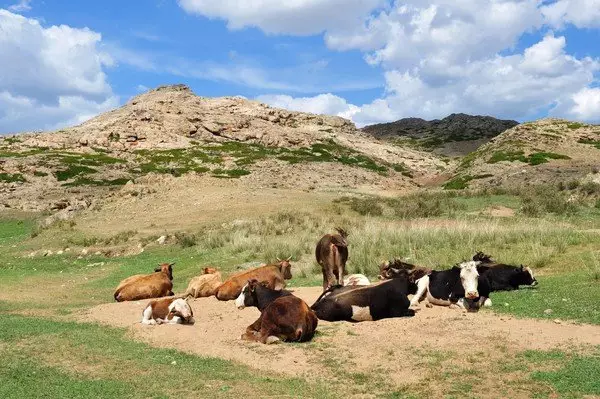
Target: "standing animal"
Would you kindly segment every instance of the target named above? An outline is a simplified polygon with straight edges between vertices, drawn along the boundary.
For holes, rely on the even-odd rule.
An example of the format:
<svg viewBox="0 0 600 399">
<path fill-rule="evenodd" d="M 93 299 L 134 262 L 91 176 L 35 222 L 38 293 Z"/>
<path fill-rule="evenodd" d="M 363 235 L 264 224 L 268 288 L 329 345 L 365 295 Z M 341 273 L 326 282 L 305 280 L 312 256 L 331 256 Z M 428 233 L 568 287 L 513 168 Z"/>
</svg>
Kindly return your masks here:
<svg viewBox="0 0 600 399">
<path fill-rule="evenodd" d="M 367 286 L 371 284 L 370 280 L 365 276 L 362 274 L 353 274 L 345 277 L 343 281 L 343 285 L 346 286 Z"/>
<path fill-rule="evenodd" d="M 435 305 L 457 307 L 472 311 L 478 310 L 482 306 L 491 306 L 491 300 L 489 300 L 490 288 L 489 283 L 485 277 L 480 277 L 477 268 L 481 262 L 475 261 L 466 261 L 448 270 L 438 271 L 434 270 L 429 274 L 417 280 L 417 291 L 411 301 L 411 306 L 417 305 L 425 293 L 429 302 Z"/>
<path fill-rule="evenodd" d="M 328 234 L 324 236 L 318 241 L 315 252 L 316 260 L 322 269 L 323 281 L 323 291 L 335 285 L 343 285 L 343 278 L 345 274 L 345 267 L 348 257 L 348 244 L 347 240 L 348 234 L 345 230 L 336 227 L 337 234 Z"/>
<path fill-rule="evenodd" d="M 522 265 L 518 266 L 509 265 L 495 262 L 490 256 L 478 251 L 473 257 L 473 260 L 481 262 L 478 268 L 478 272 L 489 281 L 491 291 L 507 291 L 519 289 L 519 285 L 536 286 L 538 283 L 531 268 Z"/>
<path fill-rule="evenodd" d="M 151 301 L 147 306 L 142 313 L 142 319 L 141 323 L 150 325 L 159 324 L 194 324 L 193 312 L 187 300 L 180 298 L 163 298 Z"/>
<path fill-rule="evenodd" d="M 165 263 L 160 265 L 155 269 L 154 273 L 146 275 L 137 275 L 129 277 L 121 282 L 114 293 L 114 297 L 117 302 L 138 300 L 143 299 L 156 298 L 173 295 L 172 288 L 173 287 L 172 280 L 173 279 L 172 270 L 174 263 L 169 264 Z"/>
<path fill-rule="evenodd" d="M 292 278 L 290 261 L 291 257 L 284 260 L 277 259 L 278 263 L 259 267 L 238 273 L 231 276 L 217 288 L 215 295 L 218 300 L 225 301 L 236 299 L 240 294 L 245 284 L 251 279 L 255 279 L 261 283 L 265 283 L 270 289 L 279 290 L 285 288 L 285 281 Z"/>
<path fill-rule="evenodd" d="M 253 279 L 247 282 L 236 300 L 236 304 L 239 310 L 249 306 L 257 307 L 261 312 L 261 316 L 247 328 L 241 339 L 260 342 L 266 344 L 272 344 L 280 341 L 291 342 L 304 342 L 312 339 L 318 324 L 318 318 L 303 300 L 284 290 L 273 290 L 261 284 L 257 280 Z"/>
<path fill-rule="evenodd" d="M 431 273 L 432 269 L 407 263 L 399 259 L 391 259 L 393 260 L 382 262 L 380 265 L 380 275 L 378 276 L 380 280 L 384 280 L 399 277 L 405 278 L 406 274 L 403 272 L 407 270 L 409 281 L 414 283 L 417 280 Z"/>
<path fill-rule="evenodd" d="M 409 283 L 407 273 L 405 278 L 397 278 L 380 283 L 364 287 L 357 286 L 333 287 L 324 292 L 311 307 L 319 319 L 330 321 L 347 321 L 351 322 L 372 321 L 388 318 L 414 316 L 415 310 L 409 309 L 410 303 L 407 294 L 416 292 L 416 285 Z"/>
<path fill-rule="evenodd" d="M 195 298 L 208 297 L 215 295 L 218 288 L 222 283 L 221 274 L 216 268 L 204 268 L 202 275 L 192 278 L 183 296 L 188 297 L 190 296 Z"/>
</svg>

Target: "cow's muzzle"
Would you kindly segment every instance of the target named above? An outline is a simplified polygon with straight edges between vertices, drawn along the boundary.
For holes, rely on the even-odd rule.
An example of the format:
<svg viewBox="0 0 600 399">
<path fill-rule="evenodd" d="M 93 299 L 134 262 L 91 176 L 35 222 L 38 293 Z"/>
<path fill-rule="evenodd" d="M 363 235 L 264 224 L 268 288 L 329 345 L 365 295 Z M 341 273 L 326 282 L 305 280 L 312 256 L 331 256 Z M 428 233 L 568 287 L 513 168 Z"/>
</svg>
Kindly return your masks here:
<svg viewBox="0 0 600 399">
<path fill-rule="evenodd" d="M 479 295 L 477 291 L 472 291 L 474 292 L 467 292 L 466 294 L 466 298 L 471 299 L 475 299 L 479 297 Z"/>
<path fill-rule="evenodd" d="M 538 281 L 536 280 L 534 280 L 531 284 L 532 287 L 534 287 L 538 285 Z"/>
</svg>

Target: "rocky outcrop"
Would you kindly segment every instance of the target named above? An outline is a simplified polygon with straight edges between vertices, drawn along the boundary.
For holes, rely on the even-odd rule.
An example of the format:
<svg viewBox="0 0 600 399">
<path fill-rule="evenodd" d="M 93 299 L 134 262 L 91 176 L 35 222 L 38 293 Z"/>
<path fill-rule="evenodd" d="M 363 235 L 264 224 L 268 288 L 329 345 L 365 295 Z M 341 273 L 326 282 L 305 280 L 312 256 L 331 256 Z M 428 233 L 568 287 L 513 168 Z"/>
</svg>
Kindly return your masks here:
<svg viewBox="0 0 600 399">
<path fill-rule="evenodd" d="M 438 138 L 444 142 L 451 141 L 475 140 L 483 138 L 492 138 L 509 129 L 517 125 L 519 122 L 512 120 L 502 120 L 487 116 L 473 116 L 460 113 L 450 115 L 444 119 L 427 121 L 419 118 L 405 118 L 394 122 L 367 126 L 362 129 L 364 132 L 377 138 L 389 138 L 397 136 L 405 136 L 416 139 L 421 139 L 431 137 Z"/>
</svg>

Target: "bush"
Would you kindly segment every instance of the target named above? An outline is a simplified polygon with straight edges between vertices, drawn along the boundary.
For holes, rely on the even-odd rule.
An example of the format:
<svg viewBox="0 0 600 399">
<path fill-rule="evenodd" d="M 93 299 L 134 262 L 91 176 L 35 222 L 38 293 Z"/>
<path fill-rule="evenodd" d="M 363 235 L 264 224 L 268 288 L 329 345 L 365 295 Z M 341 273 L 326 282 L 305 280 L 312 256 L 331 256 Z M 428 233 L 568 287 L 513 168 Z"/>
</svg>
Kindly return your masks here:
<svg viewBox="0 0 600 399">
<path fill-rule="evenodd" d="M 193 247 L 193 246 L 197 245 L 197 240 L 198 242 L 196 235 L 188 233 L 181 232 L 177 232 L 174 236 L 175 238 L 175 242 L 183 248 Z"/>
<path fill-rule="evenodd" d="M 585 194 L 590 195 L 600 195 L 600 184 L 593 182 L 589 182 L 582 184 L 579 189 Z"/>
<path fill-rule="evenodd" d="M 381 199 L 370 197 L 372 198 L 361 198 L 363 199 L 355 198 L 350 198 L 350 209 L 351 209 L 361 215 L 380 216 L 383 214 L 384 209 L 380 202 L 381 202 Z"/>
<path fill-rule="evenodd" d="M 553 213 L 559 215 L 567 215 L 575 213 L 577 210 L 577 206 L 573 203 L 568 201 L 565 195 L 552 186 L 536 186 L 527 191 L 522 194 L 522 203 L 521 212 L 528 216 L 537 217 L 544 213 Z"/>
</svg>

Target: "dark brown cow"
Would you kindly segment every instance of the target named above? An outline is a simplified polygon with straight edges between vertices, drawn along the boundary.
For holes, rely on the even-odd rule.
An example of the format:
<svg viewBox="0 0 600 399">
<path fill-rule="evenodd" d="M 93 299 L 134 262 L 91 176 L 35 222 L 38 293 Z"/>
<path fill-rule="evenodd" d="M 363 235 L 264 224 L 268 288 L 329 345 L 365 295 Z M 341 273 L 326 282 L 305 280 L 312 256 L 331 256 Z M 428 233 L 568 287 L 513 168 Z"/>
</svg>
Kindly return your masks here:
<svg viewBox="0 0 600 399">
<path fill-rule="evenodd" d="M 318 324 L 318 319 L 313 310 L 301 299 L 284 290 L 272 290 L 255 280 L 250 280 L 236 300 L 237 309 L 242 309 L 247 306 L 256 306 L 261 312 L 260 317 L 246 329 L 246 333 L 241 338 L 245 340 L 256 341 L 266 344 L 272 344 L 280 341 L 291 342 L 305 342 L 312 339 Z"/>
<path fill-rule="evenodd" d="M 386 261 L 380 264 L 380 275 L 378 276 L 380 280 L 392 279 L 399 275 L 404 279 L 405 273 L 402 271 L 407 270 L 409 282 L 414 283 L 423 276 L 430 274 L 433 269 L 414 265 L 396 258 L 389 261 Z"/>
<path fill-rule="evenodd" d="M 172 270 L 173 263 L 169 264 L 160 264 L 153 274 L 131 276 L 121 282 L 114 293 L 114 297 L 117 302 L 156 298 L 173 295 L 172 288 L 173 287 L 172 280 L 173 279 Z"/>
<path fill-rule="evenodd" d="M 336 228 L 337 234 L 328 234 L 322 237 L 317 244 L 315 252 L 316 259 L 322 269 L 323 279 L 323 291 L 335 285 L 343 285 L 343 278 L 345 274 L 345 267 L 348 257 L 348 245 L 347 241 L 348 233 L 344 230 L 340 228 Z"/>
<path fill-rule="evenodd" d="M 221 285 L 217 289 L 215 295 L 219 300 L 223 301 L 234 300 L 240 295 L 243 287 L 247 284 L 248 280 L 255 279 L 260 283 L 264 283 L 269 289 L 280 290 L 286 287 L 285 280 L 292 279 L 290 258 L 283 260 L 278 259 L 279 263 L 263 266 L 238 273 L 231 276 Z"/>
</svg>

